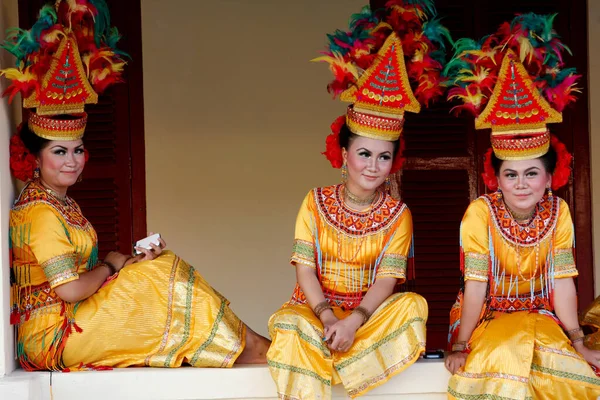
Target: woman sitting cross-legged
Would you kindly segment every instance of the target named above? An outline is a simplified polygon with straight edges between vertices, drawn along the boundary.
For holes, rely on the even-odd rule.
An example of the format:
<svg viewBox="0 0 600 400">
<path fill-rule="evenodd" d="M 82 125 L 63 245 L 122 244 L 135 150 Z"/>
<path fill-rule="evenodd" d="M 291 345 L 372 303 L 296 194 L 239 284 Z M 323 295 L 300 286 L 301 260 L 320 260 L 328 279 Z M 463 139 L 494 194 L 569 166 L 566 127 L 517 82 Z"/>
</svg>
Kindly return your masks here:
<svg viewBox="0 0 600 400">
<path fill-rule="evenodd" d="M 268 362 L 281 399 L 331 399 L 331 385 L 342 382 L 350 397 L 357 397 L 382 384 L 414 363 L 425 349 L 425 327 L 428 311 L 425 299 L 416 293 L 398 292 L 398 286 L 411 276 L 413 226 L 411 213 L 406 205 L 389 194 L 390 175 L 398 171 L 402 163 L 400 138 L 405 111 L 419 112 L 419 100 L 426 104 L 430 89 L 436 93 L 435 73 L 418 81 L 414 95 L 407 79 L 413 56 L 403 57 L 401 39 L 403 35 L 415 36 L 401 20 L 423 21 L 428 14 L 416 1 L 399 13 L 396 6 L 373 13 L 367 8 L 353 19 L 352 29 L 365 31 L 339 34 L 345 37 L 363 37 L 375 47 L 366 52 L 349 49 L 348 53 L 325 57 L 325 61 L 355 63 L 368 67 L 357 81 L 334 81 L 329 88 L 347 89 L 340 97 L 352 102 L 345 115 L 337 119 L 327 140 L 326 156 L 334 167 L 342 169 L 342 184 L 315 188 L 306 195 L 296 219 L 295 239 L 291 261 L 296 270 L 297 284 L 291 299 L 269 320 L 269 331 L 273 342 L 267 354 Z M 422 31 L 419 37 L 431 52 L 436 48 Z M 381 43 L 369 39 L 368 33 L 387 36 Z M 430 52 L 419 55 L 432 63 Z M 358 61 L 354 56 L 366 57 Z M 337 47 L 332 43 L 330 51 Z"/>
<path fill-rule="evenodd" d="M 550 135 L 546 124 L 561 122 L 561 108 L 573 99 L 572 86 L 577 77 L 568 69 L 561 71 L 560 44 L 551 28 L 552 17 L 525 14 L 502 26 L 498 33 L 479 43 L 463 40 L 448 70 L 457 86 L 448 93 L 465 101 L 465 108 L 477 111 L 476 128 L 491 128 L 492 149 L 486 154 L 484 179 L 489 189 L 498 191 L 485 195 L 472 202 L 464 214 L 460 230 L 464 288 L 451 312 L 450 340 L 453 352 L 446 360 L 446 366 L 452 374 L 448 389 L 448 399 L 594 399 L 600 395 L 600 382 L 590 365 L 600 366 L 600 352 L 585 347 L 577 313 L 577 297 L 574 279 L 578 274 L 574 258 L 574 228 L 568 204 L 552 192 L 568 182 L 571 158 L 564 145 Z M 489 75 L 487 83 L 471 80 L 472 75 L 485 70 Z M 538 84 L 551 81 L 552 86 L 540 91 Z M 480 93 L 479 97 L 467 94 Z"/>
</svg>

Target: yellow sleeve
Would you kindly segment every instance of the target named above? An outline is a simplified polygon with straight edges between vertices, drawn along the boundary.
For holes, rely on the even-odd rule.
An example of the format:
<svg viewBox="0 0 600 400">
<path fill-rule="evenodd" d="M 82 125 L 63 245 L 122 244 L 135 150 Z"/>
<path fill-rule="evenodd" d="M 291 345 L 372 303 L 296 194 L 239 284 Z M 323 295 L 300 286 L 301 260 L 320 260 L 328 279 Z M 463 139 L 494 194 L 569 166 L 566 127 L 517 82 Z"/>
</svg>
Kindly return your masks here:
<svg viewBox="0 0 600 400">
<path fill-rule="evenodd" d="M 488 282 L 490 249 L 489 248 L 489 209 L 484 199 L 477 199 L 470 204 L 463 217 L 460 229 L 461 251 L 461 264 L 464 268 L 463 274 L 465 280 L 472 280 L 484 282 Z"/>
<path fill-rule="evenodd" d="M 560 201 L 558 218 L 554 241 L 554 252 L 553 256 L 554 270 L 554 278 L 565 278 L 578 276 L 578 272 L 576 268 L 574 257 L 574 228 L 569 208 L 566 202 L 561 199 Z"/>
<path fill-rule="evenodd" d="M 403 283 L 406 279 L 407 262 L 411 254 L 413 230 L 412 216 L 410 211 L 406 205 L 400 216 L 388 245 L 378 267 L 376 275 L 376 279 L 381 278 L 394 278 L 398 279 L 398 284 Z"/>
<path fill-rule="evenodd" d="M 31 224 L 30 237 L 28 241 L 29 247 L 42 268 L 49 283 L 52 288 L 80 278 L 77 272 L 77 253 L 69 238 L 69 234 L 64 222 L 50 205 L 42 204 L 39 205 L 34 205 L 29 212 Z"/>
<path fill-rule="evenodd" d="M 304 199 L 297 217 L 295 229 L 295 237 L 291 259 L 290 261 L 292 265 L 300 264 L 308 266 L 312 268 L 316 268 L 316 261 L 315 257 L 316 249 L 314 232 L 316 231 L 316 223 L 313 212 L 314 206 L 314 194 L 311 190 Z"/>
</svg>

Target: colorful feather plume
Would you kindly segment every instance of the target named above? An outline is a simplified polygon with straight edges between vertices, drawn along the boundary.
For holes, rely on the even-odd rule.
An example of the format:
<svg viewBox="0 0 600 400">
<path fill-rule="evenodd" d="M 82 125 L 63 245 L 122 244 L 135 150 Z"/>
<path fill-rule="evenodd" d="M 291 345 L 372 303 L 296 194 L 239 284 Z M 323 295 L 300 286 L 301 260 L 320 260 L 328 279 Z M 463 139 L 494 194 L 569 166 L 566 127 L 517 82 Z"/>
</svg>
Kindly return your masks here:
<svg viewBox="0 0 600 400">
<path fill-rule="evenodd" d="M 76 39 L 78 48 L 86 69 L 87 76 L 96 92 L 101 94 L 109 85 L 122 81 L 122 74 L 127 54 L 115 48 L 120 36 L 116 28 L 110 26 L 110 15 L 105 0 L 62 0 L 53 5 L 46 5 L 40 11 L 38 19 L 29 30 L 14 28 L 8 30 L 5 40 L 0 46 L 16 57 L 16 67 L 0 71 L 0 73 L 13 81 L 4 93 L 12 99 L 16 93 L 22 93 L 24 98 L 28 96 L 35 90 L 39 90 L 43 78 L 50 66 L 51 61 L 61 42 L 65 37 L 72 34 Z"/>
<path fill-rule="evenodd" d="M 349 24 L 349 31 L 336 31 L 332 34 L 327 35 L 328 45 L 322 56 L 312 60 L 328 63 L 335 79 L 328 84 L 328 90 L 335 98 L 357 82 L 362 72 L 372 64 L 379 50 L 392 32 L 396 32 L 402 43 L 406 67 L 415 96 L 421 104 L 426 105 L 443 95 L 445 80 L 441 74 L 446 55 L 446 44 L 453 44 L 449 32 L 436 17 L 436 11 L 432 0 L 389 0 L 384 9 L 372 10 L 367 5 L 358 13 L 351 16 Z"/>
<path fill-rule="evenodd" d="M 529 13 L 516 16 L 512 21 L 503 23 L 494 34 L 486 37 L 478 42 L 467 38 L 457 40 L 454 45 L 454 55 L 444 69 L 444 74 L 453 86 L 448 93 L 448 100 L 458 99 L 461 103 L 454 108 L 455 111 L 467 110 L 477 116 L 482 112 L 493 92 L 504 54 L 509 49 L 516 53 L 540 92 L 553 107 L 560 112 L 570 103 L 575 101 L 575 93 L 580 90 L 575 86 L 580 77 L 573 68 L 564 68 L 563 51 L 571 52 L 560 40 L 553 28 L 553 23 L 556 15 L 540 15 Z"/>
</svg>

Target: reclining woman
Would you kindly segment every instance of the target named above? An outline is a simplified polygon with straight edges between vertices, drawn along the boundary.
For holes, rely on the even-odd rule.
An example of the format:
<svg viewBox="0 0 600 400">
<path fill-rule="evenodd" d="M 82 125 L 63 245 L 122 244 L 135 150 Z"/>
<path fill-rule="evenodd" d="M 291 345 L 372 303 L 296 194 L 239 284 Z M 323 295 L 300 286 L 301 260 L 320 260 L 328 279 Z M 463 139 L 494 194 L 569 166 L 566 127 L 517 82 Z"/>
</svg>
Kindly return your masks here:
<svg viewBox="0 0 600 400">
<path fill-rule="evenodd" d="M 36 107 L 11 141 L 11 168 L 16 177 L 27 182 L 15 203 L 10 216 L 12 299 L 11 322 L 18 325 L 17 352 L 21 365 L 28 370 L 97 369 L 136 366 L 177 367 L 185 364 L 197 367 L 230 367 L 235 363 L 264 363 L 269 341 L 253 332 L 229 308 L 228 301 L 217 292 L 186 262 L 165 249 L 164 240 L 134 258 L 112 251 L 102 262 L 98 258 L 98 238 L 96 232 L 67 191 L 81 176 L 87 156 L 82 139 L 87 119 L 83 104 L 96 102 L 97 91 L 120 79 L 124 61 L 107 44 L 114 43 L 113 30 L 101 23 L 109 18 L 99 1 L 60 2 L 42 9 L 39 20 L 30 31 L 21 32 L 22 37 L 11 36 L 5 46 L 23 62 L 20 68 L 2 71 L 14 80 L 9 92 L 22 91 L 26 107 Z M 22 38 L 40 38 L 35 47 Z M 19 80 L 33 73 L 34 77 L 27 81 Z"/>
</svg>

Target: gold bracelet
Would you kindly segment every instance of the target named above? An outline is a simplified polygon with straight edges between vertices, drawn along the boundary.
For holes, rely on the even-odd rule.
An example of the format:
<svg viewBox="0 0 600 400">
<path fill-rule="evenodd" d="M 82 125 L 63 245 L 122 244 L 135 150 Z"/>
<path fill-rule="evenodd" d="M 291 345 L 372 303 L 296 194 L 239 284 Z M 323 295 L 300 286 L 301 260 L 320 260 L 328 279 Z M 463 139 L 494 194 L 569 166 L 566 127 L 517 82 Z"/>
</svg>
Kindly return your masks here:
<svg viewBox="0 0 600 400">
<path fill-rule="evenodd" d="M 582 328 L 578 328 L 571 330 L 567 331 L 567 334 L 572 343 L 583 340 L 584 336 L 585 336 L 583 331 Z"/>
<path fill-rule="evenodd" d="M 365 324 L 368 320 L 370 317 L 370 315 L 366 308 L 362 306 L 359 306 L 354 309 L 353 309 L 352 313 L 356 313 L 360 314 L 363 318 L 363 322 L 362 322 L 361 326 Z"/>
<path fill-rule="evenodd" d="M 462 352 L 466 350 L 468 346 L 466 341 L 461 341 L 454 343 L 451 348 L 452 352 Z"/>
<path fill-rule="evenodd" d="M 326 300 L 325 300 L 318 304 L 317 304 L 313 310 L 314 314 L 318 317 L 316 318 L 320 318 L 320 315 L 326 310 L 331 309 L 332 311 L 332 308 L 328 301 Z"/>
</svg>

